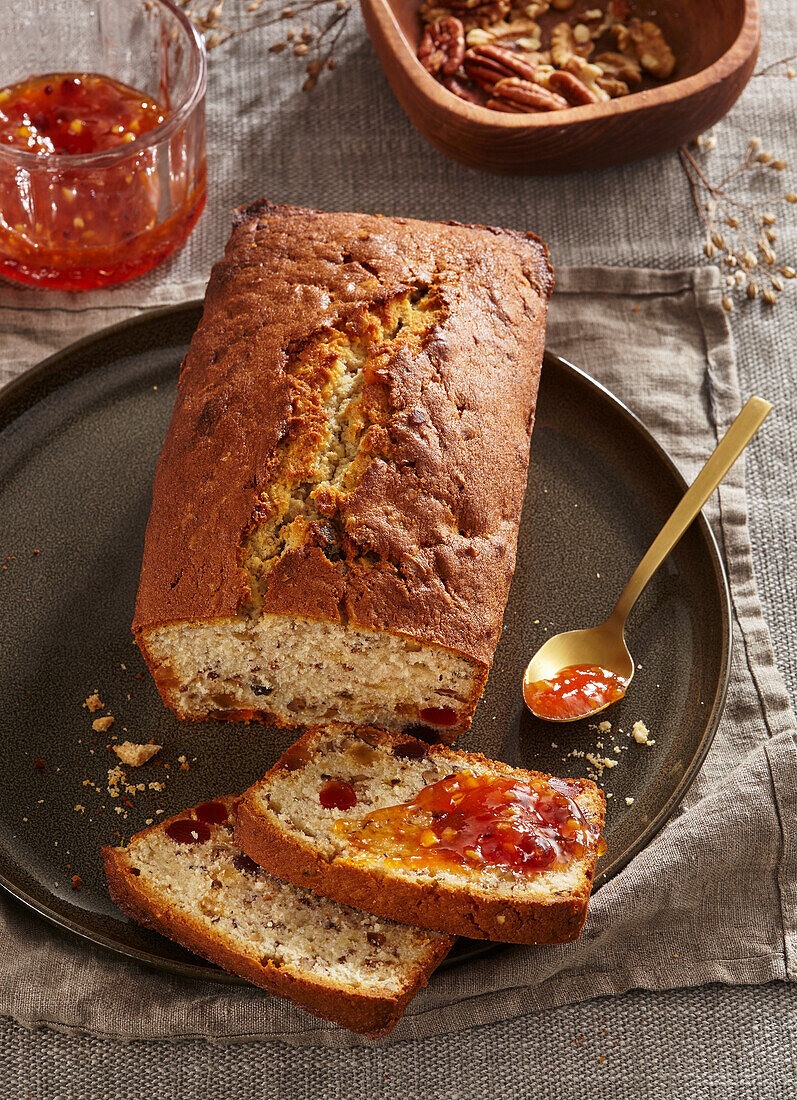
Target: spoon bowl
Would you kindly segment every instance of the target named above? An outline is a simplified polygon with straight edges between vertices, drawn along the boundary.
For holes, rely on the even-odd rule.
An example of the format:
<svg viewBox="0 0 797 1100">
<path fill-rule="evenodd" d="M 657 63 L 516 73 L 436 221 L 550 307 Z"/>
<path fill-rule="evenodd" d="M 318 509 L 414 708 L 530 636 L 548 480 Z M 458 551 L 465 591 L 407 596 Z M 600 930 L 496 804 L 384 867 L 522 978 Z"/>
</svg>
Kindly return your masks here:
<svg viewBox="0 0 797 1100">
<path fill-rule="evenodd" d="M 598 666 L 613 673 L 624 682 L 626 691 L 634 675 L 635 665 L 624 639 L 623 623 L 617 624 L 613 616 L 594 628 L 569 631 L 553 636 L 542 645 L 527 666 L 524 676 L 524 686 L 551 679 L 563 670 L 575 666 Z M 573 716 L 553 716 L 537 712 L 524 691 L 527 704 L 534 714 L 549 721 L 570 722 L 597 714 L 611 705 L 615 698 Z"/>
<path fill-rule="evenodd" d="M 548 721 L 575 721 L 599 713 L 624 695 L 634 674 L 634 662 L 625 642 L 625 624 L 632 607 L 658 568 L 683 536 L 717 486 L 756 433 L 773 407 L 760 397 L 750 397 L 646 553 L 623 590 L 610 616 L 597 627 L 557 634 L 542 644 L 529 663 L 523 677 L 523 700 L 535 716 Z M 611 684 L 608 673 L 619 679 L 623 685 Z"/>
</svg>

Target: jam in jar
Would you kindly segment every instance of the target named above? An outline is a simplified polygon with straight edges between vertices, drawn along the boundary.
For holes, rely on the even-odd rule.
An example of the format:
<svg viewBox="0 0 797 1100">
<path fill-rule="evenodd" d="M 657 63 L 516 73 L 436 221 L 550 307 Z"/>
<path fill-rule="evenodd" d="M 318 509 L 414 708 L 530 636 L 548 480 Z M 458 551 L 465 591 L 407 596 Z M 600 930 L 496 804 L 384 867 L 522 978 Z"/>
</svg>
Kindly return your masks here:
<svg viewBox="0 0 797 1100">
<path fill-rule="evenodd" d="M 152 97 L 102 74 L 68 72 L 40 75 L 0 89 L 0 274 L 24 283 L 63 289 L 87 289 L 124 281 L 150 269 L 184 241 L 201 213 L 205 199 L 204 117 L 190 117 L 168 134 L 169 108 Z"/>
</svg>

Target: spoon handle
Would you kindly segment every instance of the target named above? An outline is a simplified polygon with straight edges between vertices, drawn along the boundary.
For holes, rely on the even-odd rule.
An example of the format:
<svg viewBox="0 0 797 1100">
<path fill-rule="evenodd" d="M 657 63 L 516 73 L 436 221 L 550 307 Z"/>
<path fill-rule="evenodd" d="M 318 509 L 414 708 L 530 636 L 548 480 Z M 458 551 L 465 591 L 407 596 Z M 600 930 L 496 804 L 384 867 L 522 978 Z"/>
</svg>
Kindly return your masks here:
<svg viewBox="0 0 797 1100">
<path fill-rule="evenodd" d="M 748 400 L 710 457 L 669 518 L 637 567 L 620 596 L 610 618 L 623 623 L 637 599 L 657 569 L 683 536 L 704 505 L 756 433 L 772 409 L 772 404 L 753 395 Z"/>
</svg>

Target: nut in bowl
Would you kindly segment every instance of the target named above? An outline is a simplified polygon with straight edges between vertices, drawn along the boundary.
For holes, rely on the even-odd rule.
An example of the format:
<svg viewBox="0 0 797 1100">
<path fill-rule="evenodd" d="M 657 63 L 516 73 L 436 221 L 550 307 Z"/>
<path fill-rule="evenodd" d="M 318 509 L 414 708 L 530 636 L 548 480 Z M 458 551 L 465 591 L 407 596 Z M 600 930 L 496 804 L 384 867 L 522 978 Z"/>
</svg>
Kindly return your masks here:
<svg viewBox="0 0 797 1100">
<path fill-rule="evenodd" d="M 394 92 L 421 133 L 444 153 L 469 165 L 496 172 L 532 175 L 605 167 L 675 149 L 715 123 L 732 106 L 754 69 L 760 34 L 759 0 L 714 0 L 712 4 L 691 5 L 685 0 L 660 5 L 644 0 L 458 0 L 360 0 L 369 32 Z"/>
</svg>

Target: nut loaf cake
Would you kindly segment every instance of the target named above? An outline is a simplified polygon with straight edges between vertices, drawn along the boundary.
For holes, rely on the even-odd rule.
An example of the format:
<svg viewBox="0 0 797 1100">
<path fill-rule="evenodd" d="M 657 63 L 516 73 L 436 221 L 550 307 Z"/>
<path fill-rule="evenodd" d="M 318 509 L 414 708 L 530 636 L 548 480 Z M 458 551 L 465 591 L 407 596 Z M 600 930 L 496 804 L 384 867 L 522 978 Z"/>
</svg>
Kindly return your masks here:
<svg viewBox="0 0 797 1100">
<path fill-rule="evenodd" d="M 125 913 L 215 963 L 276 994 L 291 999 L 311 1013 L 371 1037 L 387 1034 L 452 946 L 453 938 L 385 921 L 277 880 L 253 863 L 232 843 L 232 797 L 205 803 L 136 834 L 127 846 L 102 849 L 111 897 Z"/>
<path fill-rule="evenodd" d="M 212 271 L 201 322 L 182 366 L 177 401 L 157 470 L 133 629 L 166 704 L 181 718 L 256 717 L 288 727 L 330 721 L 400 730 L 423 727 L 429 739 L 450 740 L 469 726 L 492 663 L 513 570 L 552 278 L 545 247 L 531 235 L 488 228 L 309 210 L 260 202 L 238 211 L 225 257 Z"/>
<path fill-rule="evenodd" d="M 531 944 L 565 943 L 578 937 L 585 920 L 596 863 L 601 850 L 605 803 L 603 793 L 588 779 L 562 780 L 442 746 L 430 746 L 408 736 L 371 730 L 355 733 L 327 728 L 310 731 L 288 750 L 264 778 L 244 793 L 236 809 L 235 843 L 271 873 L 323 895 L 393 919 L 472 938 Z"/>
</svg>

